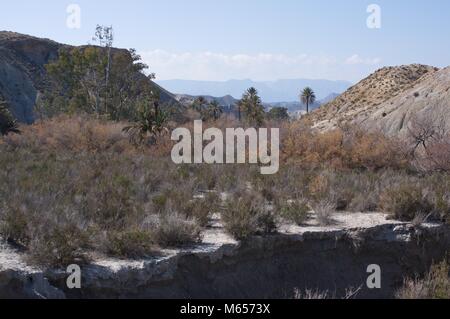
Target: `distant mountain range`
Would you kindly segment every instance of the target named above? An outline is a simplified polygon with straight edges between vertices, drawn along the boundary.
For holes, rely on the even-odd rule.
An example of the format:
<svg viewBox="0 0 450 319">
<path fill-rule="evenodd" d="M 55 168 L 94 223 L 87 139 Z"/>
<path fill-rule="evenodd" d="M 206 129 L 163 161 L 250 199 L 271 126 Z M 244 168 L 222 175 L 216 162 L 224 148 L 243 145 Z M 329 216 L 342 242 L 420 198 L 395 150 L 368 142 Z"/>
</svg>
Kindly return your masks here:
<svg viewBox="0 0 450 319">
<path fill-rule="evenodd" d="M 290 80 L 264 81 L 260 82 L 249 80 L 231 80 L 222 82 L 216 81 L 171 80 L 156 81 L 157 83 L 169 91 L 178 94 L 197 96 L 203 95 L 219 97 L 229 95 L 237 99 L 240 99 L 245 90 L 251 87 L 255 87 L 259 92 L 262 99 L 265 103 L 273 103 L 285 101 L 291 102 L 299 100 L 300 91 L 307 86 L 311 87 L 315 92 L 318 100 L 322 100 L 331 94 L 341 93 L 347 90 L 353 84 L 345 81 L 315 80 L 303 79 L 292 79 Z"/>
<path fill-rule="evenodd" d="M 202 95 L 202 96 L 208 103 L 214 101 L 218 102 L 220 106 L 232 106 L 237 104 L 238 100 L 232 97 L 231 95 L 227 95 L 222 97 L 215 97 L 207 95 Z M 185 106 L 189 106 L 200 96 L 196 96 L 184 94 L 176 94 L 175 93 L 174 98 L 183 105 Z"/>
</svg>

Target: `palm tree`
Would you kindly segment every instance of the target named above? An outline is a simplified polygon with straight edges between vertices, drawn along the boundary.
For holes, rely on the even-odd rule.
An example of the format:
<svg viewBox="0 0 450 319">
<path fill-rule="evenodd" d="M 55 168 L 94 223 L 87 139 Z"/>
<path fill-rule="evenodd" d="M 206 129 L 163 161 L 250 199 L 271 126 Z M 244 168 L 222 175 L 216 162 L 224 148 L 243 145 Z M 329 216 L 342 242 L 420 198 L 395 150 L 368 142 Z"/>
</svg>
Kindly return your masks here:
<svg viewBox="0 0 450 319">
<path fill-rule="evenodd" d="M 202 113 L 204 110 L 207 103 L 206 99 L 202 96 L 201 96 L 197 98 L 196 98 L 193 103 L 193 108 L 200 113 Z"/>
<path fill-rule="evenodd" d="M 242 118 L 242 114 L 243 104 L 242 100 L 240 100 L 236 103 L 235 108 L 236 112 L 237 110 L 238 118 L 239 122 L 241 122 Z"/>
<path fill-rule="evenodd" d="M 253 87 L 250 87 L 244 94 L 241 101 L 240 101 L 239 105 L 244 113 L 247 121 L 252 122 L 258 127 L 259 127 L 263 124 L 265 112 L 262 103 L 261 99 L 258 95 L 258 91 Z"/>
<path fill-rule="evenodd" d="M 306 87 L 302 92 L 300 96 L 301 101 L 304 105 L 306 104 L 307 109 L 307 113 L 309 113 L 309 106 L 315 103 L 316 99 L 315 93 L 314 92 L 310 87 Z"/>
<path fill-rule="evenodd" d="M 209 112 L 214 119 L 214 120 L 218 120 L 223 112 L 223 111 L 219 104 L 216 100 L 214 100 L 209 103 Z"/>
</svg>

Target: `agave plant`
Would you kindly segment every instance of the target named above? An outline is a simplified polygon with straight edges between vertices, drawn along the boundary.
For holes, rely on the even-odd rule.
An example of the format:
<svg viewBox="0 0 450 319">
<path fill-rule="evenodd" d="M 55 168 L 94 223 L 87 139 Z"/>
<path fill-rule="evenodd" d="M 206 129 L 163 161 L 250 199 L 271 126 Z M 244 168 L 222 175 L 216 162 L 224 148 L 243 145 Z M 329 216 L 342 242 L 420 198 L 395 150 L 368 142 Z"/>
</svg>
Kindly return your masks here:
<svg viewBox="0 0 450 319">
<path fill-rule="evenodd" d="M 21 133 L 19 129 L 18 130 L 18 125 L 7 107 L 5 102 L 0 101 L 0 134 L 3 135 L 7 135 L 10 133 L 14 133 L 19 134 Z"/>
<path fill-rule="evenodd" d="M 159 101 L 155 100 L 151 103 L 146 102 L 142 105 L 138 111 L 137 117 L 137 121 L 132 125 L 126 127 L 122 130 L 126 133 L 130 135 L 130 141 L 134 144 L 139 145 L 148 142 L 152 140 L 156 143 L 158 137 L 168 132 L 168 128 L 166 127 L 169 117 L 167 113 L 159 109 Z M 153 103 L 153 108 L 149 105 Z"/>
</svg>

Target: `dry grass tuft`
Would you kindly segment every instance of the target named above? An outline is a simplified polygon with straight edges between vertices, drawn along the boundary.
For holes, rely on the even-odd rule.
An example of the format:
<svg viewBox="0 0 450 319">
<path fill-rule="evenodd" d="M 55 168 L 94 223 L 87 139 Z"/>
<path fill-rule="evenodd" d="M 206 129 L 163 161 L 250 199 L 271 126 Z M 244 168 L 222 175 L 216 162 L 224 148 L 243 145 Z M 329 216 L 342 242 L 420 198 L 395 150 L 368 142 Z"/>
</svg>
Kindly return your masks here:
<svg viewBox="0 0 450 319">
<path fill-rule="evenodd" d="M 448 263 L 445 261 L 437 265 L 433 265 L 429 273 L 425 277 L 424 279 L 405 279 L 404 285 L 397 293 L 397 299 L 450 299 L 450 268 Z"/>
</svg>

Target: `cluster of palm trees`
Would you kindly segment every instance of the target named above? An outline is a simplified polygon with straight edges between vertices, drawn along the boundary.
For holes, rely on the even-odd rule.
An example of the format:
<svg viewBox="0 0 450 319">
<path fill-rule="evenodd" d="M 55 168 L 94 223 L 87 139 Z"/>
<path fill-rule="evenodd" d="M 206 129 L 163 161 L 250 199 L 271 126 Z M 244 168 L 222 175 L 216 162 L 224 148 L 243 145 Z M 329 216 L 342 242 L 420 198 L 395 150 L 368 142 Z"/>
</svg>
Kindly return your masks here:
<svg viewBox="0 0 450 319">
<path fill-rule="evenodd" d="M 202 120 L 206 120 L 211 119 L 218 120 L 223 112 L 223 110 L 220 105 L 216 100 L 213 100 L 209 102 L 203 97 L 201 96 L 196 99 L 193 104 L 193 108 L 201 114 Z"/>
<path fill-rule="evenodd" d="M 236 106 L 236 110 L 239 121 L 245 120 L 249 124 L 259 127 L 262 125 L 265 117 L 265 110 L 261 98 L 259 97 L 257 89 L 251 86 L 243 95 L 241 99 Z M 201 114 L 203 120 L 213 119 L 218 120 L 223 112 L 223 110 L 218 102 L 215 99 L 209 102 L 203 97 L 198 97 L 193 103 L 193 108 Z M 306 112 L 310 113 L 310 108 L 316 101 L 316 95 L 312 88 L 306 86 L 300 94 L 300 100 L 302 104 L 306 106 Z"/>
<path fill-rule="evenodd" d="M 136 144 L 141 144 L 148 140 L 149 136 L 155 143 L 158 136 L 168 131 L 166 125 L 168 121 L 168 114 L 159 108 L 159 94 L 152 95 L 148 101 L 142 105 L 138 113 L 139 117 L 137 122 L 133 125 L 124 128 L 124 131 L 130 135 L 130 139 Z M 239 121 L 243 120 L 249 125 L 261 128 L 267 116 L 265 109 L 256 89 L 251 86 L 243 95 L 241 99 L 236 106 Z M 214 100 L 210 101 L 201 96 L 194 100 L 192 106 L 201 116 L 204 121 L 213 119 L 215 122 L 221 117 L 223 110 L 218 101 Z M 307 87 L 300 93 L 300 99 L 302 104 L 306 105 L 306 110 L 308 114 L 310 106 L 314 104 L 316 100 L 315 92 L 309 87 Z M 283 114 L 288 117 L 286 108 Z"/>
</svg>

